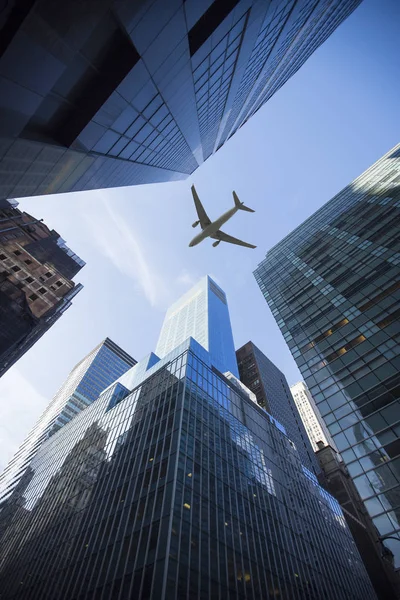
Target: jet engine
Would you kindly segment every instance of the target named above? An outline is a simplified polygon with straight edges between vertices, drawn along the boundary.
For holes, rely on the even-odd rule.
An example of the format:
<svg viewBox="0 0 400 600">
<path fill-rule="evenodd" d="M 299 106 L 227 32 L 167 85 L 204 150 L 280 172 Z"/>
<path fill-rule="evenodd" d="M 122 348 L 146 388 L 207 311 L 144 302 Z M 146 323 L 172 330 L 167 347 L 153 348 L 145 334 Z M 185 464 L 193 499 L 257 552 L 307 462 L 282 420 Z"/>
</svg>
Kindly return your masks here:
<svg viewBox="0 0 400 600">
<path fill-rule="evenodd" d="M 218 246 L 218 244 L 219 244 L 221 240 L 218 240 L 211 245 L 214 247 Z"/>
<path fill-rule="evenodd" d="M 194 228 L 198 226 L 200 222 L 201 221 L 197 221 L 193 223 L 192 226 Z"/>
</svg>

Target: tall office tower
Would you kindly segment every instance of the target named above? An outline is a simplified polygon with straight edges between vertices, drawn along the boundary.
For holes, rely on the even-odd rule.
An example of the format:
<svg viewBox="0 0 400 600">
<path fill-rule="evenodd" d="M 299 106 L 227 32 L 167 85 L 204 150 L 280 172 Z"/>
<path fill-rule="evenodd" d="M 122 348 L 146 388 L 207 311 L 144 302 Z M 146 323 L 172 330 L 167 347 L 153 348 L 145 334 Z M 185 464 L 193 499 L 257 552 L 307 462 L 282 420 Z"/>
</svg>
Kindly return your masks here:
<svg viewBox="0 0 400 600">
<path fill-rule="evenodd" d="M 324 445 L 328 445 L 335 448 L 335 446 L 330 434 L 320 414 L 313 398 L 305 382 L 301 381 L 290 387 L 290 390 L 308 436 L 314 451 L 318 451 L 319 447 L 317 442 L 322 441 Z"/>
<path fill-rule="evenodd" d="M 400 222 L 400 144 L 389 152 L 267 253 L 266 257 L 255 271 L 255 277 L 313 396 L 328 429 L 381 536 L 387 538 L 384 543 L 395 555 L 397 568 L 400 568 L 400 374 L 399 338 L 400 256 L 399 226 Z"/>
<path fill-rule="evenodd" d="M 192 337 L 208 351 L 212 357 L 213 365 L 223 373 L 229 371 L 238 378 L 238 372 L 233 338 L 226 296 L 224 292 L 209 276 L 205 276 L 169 308 L 166 314 L 160 334 L 156 349 L 156 355 L 163 357 L 189 337 Z"/>
<path fill-rule="evenodd" d="M 172 600 L 184 598 L 222 598 L 255 600 L 277 597 L 304 600 L 372 600 L 376 598 L 338 502 L 318 485 L 316 478 L 301 465 L 297 451 L 276 422 L 249 397 L 243 387 L 237 387 L 213 367 L 211 355 L 191 337 L 160 360 L 151 354 L 124 375 L 76 418 L 45 442 L 31 462 L 29 479 L 20 486 L 18 502 L 11 498 L 0 514 L 1 541 L 0 584 L 3 600 L 133 598 L 137 600 Z"/>
<path fill-rule="evenodd" d="M 286 378 L 282 372 L 250 341 L 239 349 L 236 353 L 240 376 L 240 380 L 256 395 L 257 403 L 261 406 L 284 426 L 288 436 L 295 445 L 303 465 L 318 475 L 321 471 L 301 418 L 292 397 Z"/>
<path fill-rule="evenodd" d="M 18 209 L 15 201 L 0 200 L 0 376 L 4 374 L 54 323 L 71 305 L 73 297 L 83 288 L 80 284 L 76 284 L 71 280 L 85 264 L 80 258 L 69 249 L 57 232 L 48 228 L 43 222 Z"/>
<path fill-rule="evenodd" d="M 103 390 L 129 369 L 136 364 L 135 360 L 110 339 L 106 338 L 75 366 L 23 443 L 0 477 L 0 511 L 2 502 L 14 492 L 29 475 L 31 462 L 44 440 L 51 436 L 95 400 Z"/>
<path fill-rule="evenodd" d="M 287 81 L 358 5 L 361 0 L 278 0 L 271 2 L 260 0 L 132 0 L 85 2 L 52 2 L 48 0 L 31 0 L 23 3 L 15 1 L 2 10 L 0 62 L 1 111 L 0 116 L 0 197 L 18 197 L 131 185 L 185 178 L 222 145 Z"/>
</svg>

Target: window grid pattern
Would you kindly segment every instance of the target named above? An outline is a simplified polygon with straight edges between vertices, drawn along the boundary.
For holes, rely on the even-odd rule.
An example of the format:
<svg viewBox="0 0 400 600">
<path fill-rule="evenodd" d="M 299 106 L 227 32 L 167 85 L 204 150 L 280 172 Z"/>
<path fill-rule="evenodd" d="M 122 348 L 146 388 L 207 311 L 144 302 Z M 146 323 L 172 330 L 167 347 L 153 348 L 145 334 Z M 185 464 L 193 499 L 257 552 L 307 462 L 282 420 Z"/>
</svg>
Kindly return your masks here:
<svg viewBox="0 0 400 600">
<path fill-rule="evenodd" d="M 262 26 L 250 58 L 233 107 L 221 138 L 221 143 L 231 136 L 301 67 L 304 62 L 327 38 L 335 29 L 354 9 L 356 5 L 340 2 L 293 2 L 289 0 L 282 0 L 281 2 L 270 7 Z"/>
<path fill-rule="evenodd" d="M 279 0 L 261 3 L 250 0 L 179 1 L 165 4 L 165 0 L 153 0 L 138 10 L 125 1 L 109 4 L 76 5 L 74 10 L 48 11 L 42 0 L 32 7 L 9 43 L 1 62 L 4 109 L 10 121 L 0 132 L 0 193 L 2 197 L 19 197 L 133 185 L 185 178 L 216 150 L 297 71 L 313 52 L 359 4 L 361 0 Z"/>
<path fill-rule="evenodd" d="M 61 599 L 167 599 L 191 597 L 250 600 L 277 594 L 295 599 L 358 600 L 375 597 L 339 505 L 303 467 L 285 435 L 273 425 L 266 414 L 198 358 L 192 348 L 163 366 L 109 411 L 113 387 L 44 444 L 31 465 L 31 469 L 19 491 L 0 514 L 2 559 L 1 586 L 4 597 L 35 600 L 46 596 Z"/>
<path fill-rule="evenodd" d="M 23 443 L 0 477 L 0 502 L 16 487 L 23 474 L 41 443 L 48 437 L 64 426 L 80 412 L 95 400 L 103 390 L 137 362 L 110 340 L 106 339 L 75 366 Z"/>
<path fill-rule="evenodd" d="M 320 474 L 320 468 L 304 426 L 294 401 L 284 374 L 253 343 L 250 342 L 237 351 L 237 355 L 240 377 L 244 384 L 249 386 L 256 394 L 257 402 L 284 426 L 287 435 L 297 450 L 302 464 L 315 474 Z"/>
<path fill-rule="evenodd" d="M 331 4 L 314 4 L 312 13 L 303 28 L 299 26 L 308 10 L 310 3 L 304 6 L 295 22 L 296 30 L 290 29 L 278 49 L 268 69 L 267 87 L 263 89 L 261 83 L 253 97 L 253 106 L 246 115 L 245 120 L 249 118 L 293 75 L 297 72 L 304 62 L 304 56 L 308 57 L 323 43 L 342 21 L 350 15 L 355 7 L 339 1 L 335 6 Z"/>
<path fill-rule="evenodd" d="M 270 251 L 255 272 L 255 276 L 334 441 L 380 534 L 400 536 L 400 379 L 398 374 L 400 366 L 400 330 L 399 326 L 400 270 L 398 261 L 400 248 L 398 233 L 400 222 L 400 146 L 396 146 L 376 163 Z M 395 555 L 396 565 L 400 567 L 400 549 L 395 540 L 385 540 L 386 544 Z"/>
<path fill-rule="evenodd" d="M 315 452 L 319 449 L 317 442 L 322 441 L 325 445 L 329 445 L 336 450 L 334 443 L 319 413 L 318 409 L 312 396 L 304 382 L 299 382 L 290 388 L 293 398 L 302 420 L 308 436 Z"/>
<path fill-rule="evenodd" d="M 210 52 L 196 68 L 193 72 L 194 84 L 199 125 L 202 142 L 204 159 L 208 158 L 213 151 L 218 130 L 223 114 L 230 87 L 233 77 L 249 13 L 245 13 L 233 26 L 227 34 L 221 40 L 217 40 L 211 47 Z M 195 57 L 191 62 L 196 64 Z"/>
<path fill-rule="evenodd" d="M 227 302 L 225 294 L 209 276 L 205 276 L 169 308 L 164 319 L 156 349 L 156 354 L 161 357 L 168 355 L 171 351 L 190 337 L 194 339 L 208 351 L 213 365 L 222 372 L 231 371 L 236 377 L 238 375 L 234 344 Z"/>
<path fill-rule="evenodd" d="M 90 149 L 94 152 L 167 169 L 191 173 L 197 166 L 189 147 L 162 97 L 153 84 L 154 95 L 142 110 L 138 111 L 134 106 L 141 106 L 141 97 L 135 104 L 135 99 L 128 105 L 124 109 L 95 145 Z M 81 135 L 84 140 L 85 130 Z M 97 123 L 95 115 L 93 122 Z M 102 121 L 102 115 L 97 118 Z"/>
</svg>

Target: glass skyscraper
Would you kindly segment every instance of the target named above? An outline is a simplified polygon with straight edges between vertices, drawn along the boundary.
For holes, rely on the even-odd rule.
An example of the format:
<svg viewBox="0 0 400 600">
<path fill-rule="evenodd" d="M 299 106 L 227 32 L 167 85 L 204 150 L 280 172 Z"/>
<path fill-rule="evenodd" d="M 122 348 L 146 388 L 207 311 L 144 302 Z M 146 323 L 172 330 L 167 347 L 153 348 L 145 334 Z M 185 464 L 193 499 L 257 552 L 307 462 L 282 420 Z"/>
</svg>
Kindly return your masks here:
<svg viewBox="0 0 400 600">
<path fill-rule="evenodd" d="M 2 502 L 18 487 L 21 480 L 27 477 L 30 463 L 43 442 L 71 420 L 80 412 L 98 398 L 99 394 L 120 376 L 137 363 L 135 360 L 110 339 L 106 338 L 75 366 L 23 443 L 0 477 L 0 511 Z"/>
<path fill-rule="evenodd" d="M 239 377 L 229 313 L 226 296 L 223 291 L 209 276 L 205 276 L 167 310 L 156 349 L 156 355 L 163 357 L 189 337 L 192 337 L 209 352 L 214 366 L 223 373 L 230 371 L 234 376 Z"/>
<path fill-rule="evenodd" d="M 296 449 L 271 416 L 213 367 L 211 355 L 191 337 L 160 360 L 150 354 L 101 394 L 100 398 L 42 444 L 30 465 L 29 479 L 21 483 L 17 500 L 10 497 L 0 514 L 0 587 L 3 600 L 58 600 L 91 599 L 180 600 L 184 598 L 256 600 L 279 598 L 290 600 L 373 600 L 375 596 L 338 502 L 319 486 L 314 475 L 302 466 Z"/>
<path fill-rule="evenodd" d="M 318 463 L 298 410 L 290 391 L 285 375 L 265 355 L 253 342 L 249 342 L 236 351 L 237 359 L 241 381 L 256 395 L 257 403 L 261 406 L 284 426 L 287 435 L 295 445 L 302 463 L 316 475 L 320 474 L 321 470 Z"/>
<path fill-rule="evenodd" d="M 320 412 L 377 529 L 396 558 L 396 567 L 400 567 L 400 323 L 400 144 L 391 150 L 271 250 L 255 271 L 255 277 L 312 394 Z"/>
<path fill-rule="evenodd" d="M 222 145 L 286 82 L 359 4 L 361 0 L 278 0 L 271 2 L 244 0 L 126 0 L 94 2 L 59 2 L 56 9 L 48 0 L 32 0 L 19 5 L 9 5 L 2 11 L 0 66 L 0 197 L 8 198 L 131 185 L 185 178 Z"/>
</svg>

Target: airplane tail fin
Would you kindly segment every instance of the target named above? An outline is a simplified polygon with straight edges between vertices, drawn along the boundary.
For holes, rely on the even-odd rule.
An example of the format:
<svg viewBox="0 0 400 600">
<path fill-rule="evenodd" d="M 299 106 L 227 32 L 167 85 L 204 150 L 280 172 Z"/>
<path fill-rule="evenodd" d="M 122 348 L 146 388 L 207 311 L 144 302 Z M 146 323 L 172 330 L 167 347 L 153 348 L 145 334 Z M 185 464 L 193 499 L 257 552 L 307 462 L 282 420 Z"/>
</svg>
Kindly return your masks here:
<svg viewBox="0 0 400 600">
<path fill-rule="evenodd" d="M 255 212 L 254 210 L 244 205 L 244 203 L 240 201 L 235 191 L 233 191 L 233 196 L 235 204 L 235 205 L 238 209 L 250 212 Z"/>
</svg>

